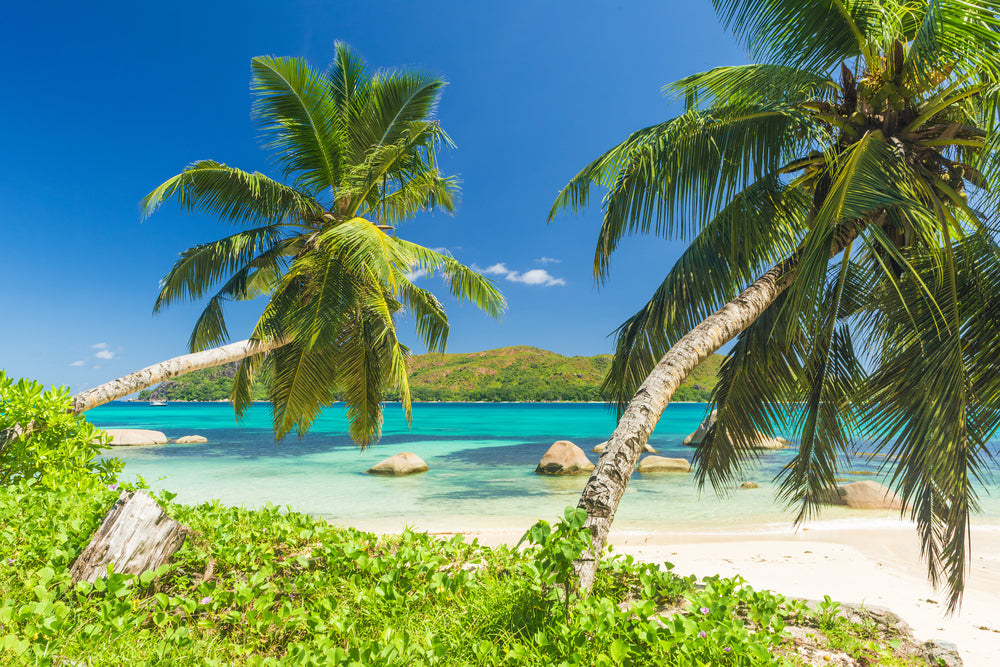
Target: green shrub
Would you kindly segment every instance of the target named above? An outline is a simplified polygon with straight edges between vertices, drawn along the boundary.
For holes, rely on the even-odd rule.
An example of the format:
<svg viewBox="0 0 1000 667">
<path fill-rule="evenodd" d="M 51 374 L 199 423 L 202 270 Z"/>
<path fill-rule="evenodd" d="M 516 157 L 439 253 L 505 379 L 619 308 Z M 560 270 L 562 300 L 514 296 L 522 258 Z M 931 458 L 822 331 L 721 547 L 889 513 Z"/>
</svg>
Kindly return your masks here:
<svg viewBox="0 0 1000 667">
<path fill-rule="evenodd" d="M 123 466 L 117 459 L 99 460 L 100 445 L 107 443 L 107 437 L 82 416 L 71 414 L 71 394 L 67 387 L 55 387 L 45 390 L 40 383 L 24 379 L 14 381 L 0 370 L 0 434 L 7 433 L 8 437 L 0 437 L 0 485 L 7 485 L 21 480 L 34 479 L 49 485 L 55 485 L 67 479 L 86 480 L 92 472 L 94 483 L 114 484 Z M 24 429 L 26 434 L 14 437 L 10 435 L 15 428 Z"/>
</svg>

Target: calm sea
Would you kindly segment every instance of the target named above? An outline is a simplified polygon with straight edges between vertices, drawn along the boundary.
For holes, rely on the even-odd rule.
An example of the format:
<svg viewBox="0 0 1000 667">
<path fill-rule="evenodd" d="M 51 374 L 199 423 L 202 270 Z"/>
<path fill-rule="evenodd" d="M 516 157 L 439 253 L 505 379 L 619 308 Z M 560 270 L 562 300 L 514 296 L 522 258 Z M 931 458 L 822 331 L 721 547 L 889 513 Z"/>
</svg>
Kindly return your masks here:
<svg viewBox="0 0 1000 667">
<path fill-rule="evenodd" d="M 229 404 L 172 403 L 165 407 L 119 402 L 94 409 L 86 415 L 96 426 L 155 429 L 172 438 L 195 434 L 209 438 L 206 444 L 114 448 L 109 453 L 126 461 L 125 476 L 140 475 L 154 487 L 178 493 L 178 500 L 193 504 L 217 498 L 225 503 L 250 507 L 271 503 L 291 506 L 337 523 L 372 530 L 395 530 L 408 525 L 428 530 L 462 527 L 525 528 L 538 518 L 553 519 L 568 505 L 575 505 L 587 477 L 541 477 L 532 471 L 553 441 L 567 438 L 583 448 L 596 461 L 589 449 L 608 438 L 616 422 L 605 406 L 597 404 L 554 404 L 434 403 L 413 405 L 413 428 L 408 427 L 398 406 L 388 405 L 381 443 L 361 452 L 347 436 L 344 405 L 328 407 L 305 437 L 275 442 L 270 427 L 270 411 L 267 405 L 254 405 L 243 423 L 237 424 Z M 794 449 L 763 453 L 759 464 L 745 479 L 761 484 L 758 490 L 735 490 L 722 498 L 709 488 L 700 493 L 690 475 L 634 475 L 616 518 L 616 528 L 678 532 L 787 531 L 793 515 L 775 502 L 773 476 L 794 456 Z M 704 404 L 671 404 L 666 411 L 650 442 L 663 456 L 690 458 L 692 452 L 680 443 L 704 418 Z M 403 451 L 414 452 L 428 463 L 429 473 L 401 478 L 373 477 L 363 472 L 382 459 Z M 993 474 L 981 489 L 982 512 L 975 522 L 1000 526 L 1000 476 Z M 831 507 L 820 517 L 823 522 L 897 522 L 898 513 L 864 513 Z M 857 457 L 843 478 L 883 480 L 879 462 Z"/>
</svg>

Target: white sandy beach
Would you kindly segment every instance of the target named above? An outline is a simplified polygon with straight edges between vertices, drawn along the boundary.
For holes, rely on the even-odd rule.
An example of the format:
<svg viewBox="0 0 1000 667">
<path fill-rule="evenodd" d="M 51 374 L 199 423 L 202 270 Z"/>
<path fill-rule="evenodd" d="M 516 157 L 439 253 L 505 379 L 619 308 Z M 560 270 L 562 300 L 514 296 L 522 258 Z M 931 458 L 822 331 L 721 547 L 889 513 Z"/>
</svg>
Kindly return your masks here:
<svg viewBox="0 0 1000 667">
<path fill-rule="evenodd" d="M 644 562 L 672 562 L 678 574 L 741 576 L 752 586 L 794 597 L 821 599 L 826 594 L 839 601 L 888 607 L 906 620 L 919 640 L 940 639 L 956 643 L 967 667 L 989 667 L 1000 663 L 1000 530 L 994 526 L 974 527 L 972 535 L 972 559 L 963 606 L 958 614 L 946 616 L 945 591 L 935 591 L 927 581 L 925 567 L 920 558 L 918 540 L 913 526 L 896 520 L 863 520 L 854 524 L 841 521 L 814 524 L 796 532 L 789 529 L 764 532 L 696 532 L 680 533 L 627 529 L 612 532 L 611 541 L 618 553 L 629 554 Z M 443 535 L 460 532 L 487 545 L 516 544 L 524 530 L 496 527 L 469 530 L 439 525 L 430 529 Z"/>
</svg>

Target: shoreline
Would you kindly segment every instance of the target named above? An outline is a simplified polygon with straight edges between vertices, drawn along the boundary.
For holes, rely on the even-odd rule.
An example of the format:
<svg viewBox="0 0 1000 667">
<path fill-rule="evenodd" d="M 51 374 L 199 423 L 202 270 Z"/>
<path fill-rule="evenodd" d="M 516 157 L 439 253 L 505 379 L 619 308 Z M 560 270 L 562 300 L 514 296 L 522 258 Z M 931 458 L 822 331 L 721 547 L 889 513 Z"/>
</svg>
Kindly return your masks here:
<svg viewBox="0 0 1000 667">
<path fill-rule="evenodd" d="M 966 666 L 989 665 L 1000 652 L 1000 529 L 995 525 L 973 526 L 971 555 L 962 607 L 958 613 L 947 617 L 946 591 L 933 589 L 928 581 L 913 523 L 860 520 L 809 523 L 797 531 L 790 527 L 760 531 L 684 531 L 613 528 L 609 537 L 614 553 L 632 556 L 638 561 L 656 563 L 671 562 L 677 574 L 741 576 L 754 588 L 771 590 L 786 596 L 820 600 L 827 594 L 835 601 L 887 607 L 906 621 L 919 641 L 935 639 L 956 643 Z M 433 526 L 413 527 L 445 539 L 460 533 L 487 546 L 516 545 L 527 527 L 471 525 L 467 521 L 461 524 L 435 521 Z M 365 521 L 357 528 L 382 533 L 398 532 L 404 525 L 399 521 Z"/>
</svg>

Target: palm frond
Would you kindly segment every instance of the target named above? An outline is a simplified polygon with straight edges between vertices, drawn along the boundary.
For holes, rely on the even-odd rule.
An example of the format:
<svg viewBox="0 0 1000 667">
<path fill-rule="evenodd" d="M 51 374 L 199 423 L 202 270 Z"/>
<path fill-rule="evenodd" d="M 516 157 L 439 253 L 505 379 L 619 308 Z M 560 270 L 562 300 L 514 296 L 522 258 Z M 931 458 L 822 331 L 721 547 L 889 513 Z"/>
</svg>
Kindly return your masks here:
<svg viewBox="0 0 1000 667">
<path fill-rule="evenodd" d="M 683 335 L 753 282 L 769 267 L 792 255 L 807 230 L 806 223 L 811 197 L 801 190 L 785 187 L 777 176 L 773 175 L 756 182 L 739 194 L 711 221 L 706 225 L 677 261 L 648 303 L 616 330 L 616 354 L 601 389 L 602 396 L 617 403 L 620 415 L 657 360 Z"/>
<path fill-rule="evenodd" d="M 412 269 L 418 269 L 425 272 L 429 278 L 439 274 L 447 281 L 450 293 L 456 300 L 470 302 L 494 319 L 500 319 L 506 308 L 506 301 L 494 282 L 459 262 L 451 256 L 431 250 L 414 243 L 397 238 L 392 240 L 410 259 Z"/>
<path fill-rule="evenodd" d="M 871 58 L 868 44 L 870 31 L 877 32 L 882 25 L 893 18 L 883 9 L 883 4 L 862 0 L 713 0 L 716 11 L 725 26 L 733 31 L 739 39 L 745 43 L 753 58 L 820 72 L 830 71 L 836 63 L 867 54 Z"/>
<path fill-rule="evenodd" d="M 371 151 L 363 162 L 351 168 L 338 187 L 338 194 L 349 194 L 352 203 L 347 212 L 355 215 L 376 214 L 381 203 L 383 189 L 388 183 L 401 184 L 419 174 L 436 172 L 434 155 L 441 145 L 451 145 L 451 140 L 438 124 L 425 121 L 409 122 L 397 141 Z"/>
<path fill-rule="evenodd" d="M 742 332 L 720 368 L 718 383 L 713 391 L 713 402 L 718 411 L 716 422 L 696 450 L 693 459 L 697 483 L 702 487 L 708 479 L 716 491 L 724 493 L 731 489 L 759 455 L 755 447 L 760 434 L 772 438 L 774 427 L 784 423 L 783 405 L 795 392 L 799 363 L 794 353 L 795 343 L 802 334 L 797 316 L 784 307 L 785 296 L 781 294 L 759 318 Z"/>
<path fill-rule="evenodd" d="M 813 100 L 834 102 L 841 88 L 826 74 L 779 64 L 748 64 L 748 65 L 720 67 L 686 77 L 663 88 L 664 92 L 684 98 L 686 110 L 704 108 L 719 104 L 739 104 L 750 105 L 773 104 L 798 104 Z"/>
<path fill-rule="evenodd" d="M 382 199 L 375 204 L 380 219 L 383 224 L 395 226 L 421 212 L 439 210 L 451 213 L 456 209 L 459 197 L 459 181 L 457 177 L 445 177 L 436 170 L 429 169 L 420 172 L 404 182 L 394 191 L 383 195 Z"/>
<path fill-rule="evenodd" d="M 335 58 L 328 69 L 327 76 L 330 85 L 334 103 L 345 126 L 345 132 L 349 137 L 353 134 L 352 127 L 359 110 L 364 108 L 363 102 L 367 97 L 371 84 L 371 78 L 368 73 L 365 61 L 344 41 L 335 41 Z"/>
<path fill-rule="evenodd" d="M 590 186 L 595 185 L 609 188 L 604 203 L 604 218 L 595 253 L 594 272 L 599 282 L 607 277 L 611 253 L 625 235 L 654 232 L 666 238 L 690 239 L 701 220 L 711 219 L 731 198 L 751 183 L 775 172 L 824 130 L 803 110 L 791 105 L 772 104 L 768 105 L 731 105 L 698 112 L 692 111 L 665 123 L 635 133 L 626 141 L 588 166 L 564 188 L 553 207 L 553 213 L 569 208 L 577 209 L 587 203 Z"/>
<path fill-rule="evenodd" d="M 363 448 L 376 442 L 381 435 L 382 413 L 382 399 L 389 388 L 399 388 L 406 417 L 410 419 L 410 399 L 406 369 L 407 349 L 398 342 L 391 323 L 368 308 L 361 308 L 352 319 L 351 323 L 337 343 L 338 369 L 338 385 L 347 404 L 352 439 Z"/>
<path fill-rule="evenodd" d="M 913 32 L 906 35 L 911 43 L 907 55 L 907 63 L 915 82 L 919 84 L 937 84 L 947 72 L 987 74 L 994 82 L 1000 79 L 1000 66 L 995 55 L 1000 46 L 1000 4 L 992 0 L 936 0 L 928 3 L 909 3 L 907 9 L 915 18 Z"/>
<path fill-rule="evenodd" d="M 371 101 L 366 106 L 360 125 L 353 134 L 353 152 L 356 163 L 363 161 L 369 152 L 398 142 L 410 133 L 411 123 L 427 122 L 433 115 L 446 81 L 439 77 L 428 73 L 416 71 L 396 72 L 391 71 L 376 74 L 371 81 Z"/>
<path fill-rule="evenodd" d="M 800 504 L 796 524 L 816 515 L 821 493 L 835 486 L 840 461 L 846 461 L 852 449 L 860 419 L 854 401 L 864 375 L 862 367 L 855 353 L 849 327 L 837 323 L 843 319 L 843 295 L 855 265 L 851 261 L 851 245 L 845 251 L 827 297 L 803 317 L 805 328 L 814 332 L 811 337 L 802 339 L 800 378 L 801 395 L 792 405 L 798 405 L 791 427 L 801 434 L 797 455 L 781 470 L 779 495 L 789 506 Z"/>
<path fill-rule="evenodd" d="M 400 284 L 398 292 L 401 302 L 415 321 L 417 334 L 430 352 L 445 352 L 449 330 L 448 319 L 443 306 L 431 292 L 404 281 Z"/>
<path fill-rule="evenodd" d="M 253 113 L 259 125 L 265 146 L 286 176 L 294 175 L 296 186 L 315 196 L 339 182 L 343 165 L 344 131 L 340 124 L 330 81 L 302 59 L 261 56 L 252 60 L 252 77 Z"/>
<path fill-rule="evenodd" d="M 161 289 L 154 305 L 154 313 L 171 304 L 184 299 L 196 300 L 201 298 L 221 280 L 249 266 L 254 259 L 278 247 L 286 247 L 282 243 L 283 230 L 276 224 L 239 232 L 219 240 L 195 246 L 184 251 L 161 283 Z"/>
<path fill-rule="evenodd" d="M 224 317 L 224 303 L 233 300 L 239 301 L 250 300 L 271 292 L 280 281 L 286 263 L 285 259 L 289 248 L 295 245 L 298 239 L 289 239 L 260 254 L 236 272 L 210 299 L 196 322 L 188 341 L 189 350 L 193 352 L 210 349 L 226 342 L 229 336 Z"/>
<path fill-rule="evenodd" d="M 311 198 L 290 187 L 256 172 L 250 173 L 210 160 L 201 160 L 190 165 L 179 174 L 166 181 L 147 195 L 141 203 L 144 218 L 150 215 L 171 198 L 186 212 L 204 212 L 234 223 L 259 223 L 274 224 L 307 220 L 322 214 L 321 208 Z"/>
<path fill-rule="evenodd" d="M 300 435 L 305 434 L 323 407 L 337 400 L 338 394 L 335 382 L 338 370 L 338 355 L 332 354 L 327 345 L 314 345 L 308 348 L 296 339 L 288 344 L 271 352 L 272 375 L 268 395 L 272 408 L 272 421 L 276 440 L 280 440 L 295 428 Z"/>
</svg>

